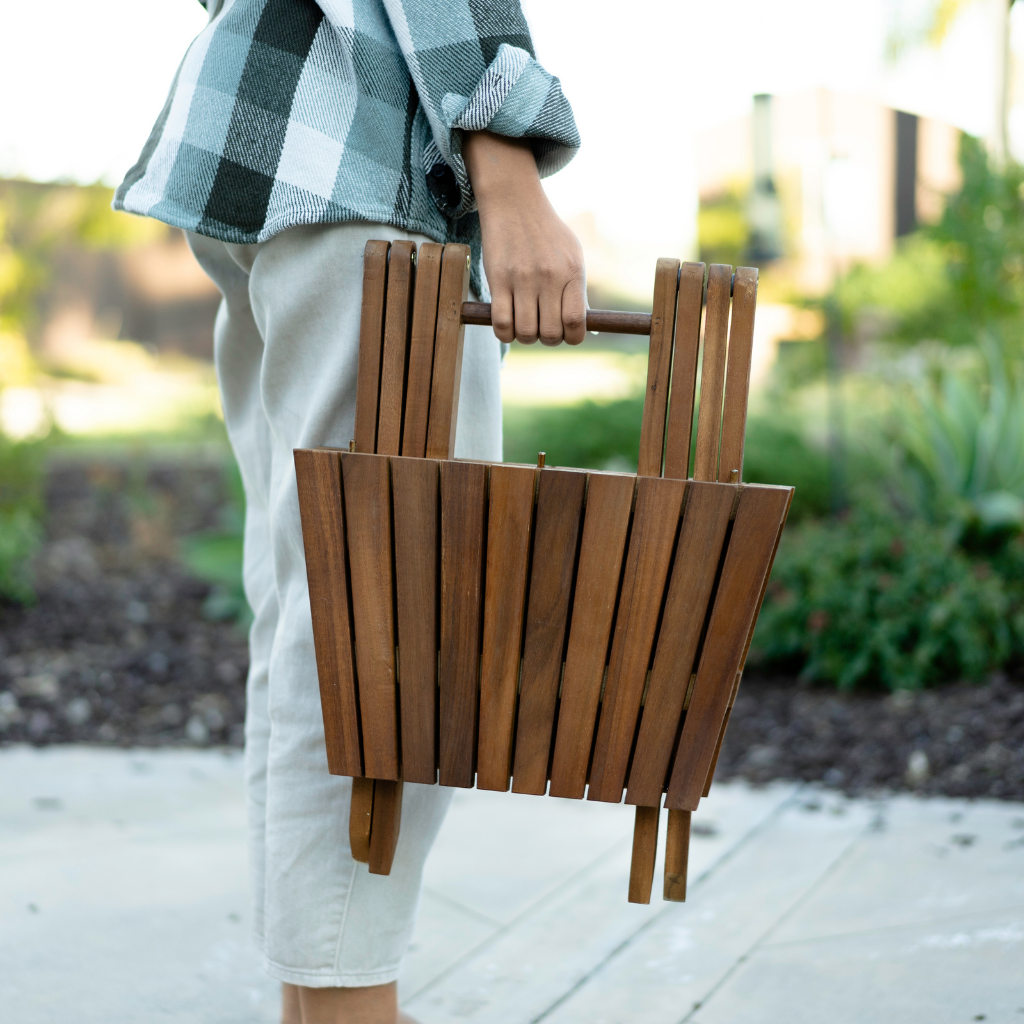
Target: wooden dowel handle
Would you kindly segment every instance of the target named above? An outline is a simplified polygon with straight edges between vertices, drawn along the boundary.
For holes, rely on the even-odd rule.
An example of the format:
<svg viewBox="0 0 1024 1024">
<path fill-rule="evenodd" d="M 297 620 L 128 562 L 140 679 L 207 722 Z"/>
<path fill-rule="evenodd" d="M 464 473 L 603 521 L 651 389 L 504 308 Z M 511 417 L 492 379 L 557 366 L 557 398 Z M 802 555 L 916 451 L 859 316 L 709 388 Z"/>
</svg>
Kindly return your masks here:
<svg viewBox="0 0 1024 1024">
<path fill-rule="evenodd" d="M 587 310 L 586 327 L 588 331 L 635 335 L 649 335 L 651 331 L 651 314 L 602 310 Z M 491 326 L 491 307 L 490 303 L 464 302 L 462 307 L 461 322 L 468 325 L 476 325 Z"/>
</svg>

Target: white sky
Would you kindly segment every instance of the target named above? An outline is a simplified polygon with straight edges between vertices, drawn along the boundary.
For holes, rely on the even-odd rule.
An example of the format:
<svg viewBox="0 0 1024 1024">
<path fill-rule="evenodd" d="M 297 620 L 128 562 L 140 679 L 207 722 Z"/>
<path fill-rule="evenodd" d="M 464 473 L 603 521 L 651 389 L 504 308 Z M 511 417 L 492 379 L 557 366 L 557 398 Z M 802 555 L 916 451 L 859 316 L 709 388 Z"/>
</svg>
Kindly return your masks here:
<svg viewBox="0 0 1024 1024">
<path fill-rule="evenodd" d="M 523 0 L 541 61 L 562 80 L 583 134 L 584 150 L 569 168 L 550 182 L 549 191 L 563 215 L 594 210 L 606 234 L 674 245 L 693 222 L 693 130 L 745 112 L 755 91 L 785 93 L 819 85 L 875 96 L 896 106 L 945 119 L 979 135 L 989 130 L 993 91 L 989 0 L 978 0 L 959 21 L 942 52 L 918 52 L 893 70 L 882 59 L 886 37 L 896 17 L 912 19 L 928 0 L 732 0 L 728 4 L 681 0 Z M 100 5 L 75 0 L 23 3 L 0 4 L 0 175 L 116 183 L 134 162 L 161 107 L 178 62 L 207 16 L 196 0 L 108 0 Z"/>
</svg>

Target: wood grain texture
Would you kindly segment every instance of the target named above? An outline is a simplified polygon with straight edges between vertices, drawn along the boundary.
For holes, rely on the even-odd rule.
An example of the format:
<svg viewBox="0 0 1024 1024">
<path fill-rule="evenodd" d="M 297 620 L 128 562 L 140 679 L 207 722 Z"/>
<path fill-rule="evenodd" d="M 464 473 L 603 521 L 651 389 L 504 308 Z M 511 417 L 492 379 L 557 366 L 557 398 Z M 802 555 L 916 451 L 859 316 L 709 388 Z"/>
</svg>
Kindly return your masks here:
<svg viewBox="0 0 1024 1024">
<path fill-rule="evenodd" d="M 584 792 L 623 561 L 636 482 L 633 476 L 610 474 L 591 474 L 588 479 L 583 528 L 559 711 L 549 791 L 552 796 L 582 799 Z"/>
<path fill-rule="evenodd" d="M 701 798 L 749 631 L 754 621 L 763 583 L 791 497 L 791 488 L 750 485 L 742 489 L 692 693 L 670 778 L 666 807 L 678 810 L 695 810 Z"/>
<path fill-rule="evenodd" d="M 379 454 L 400 455 L 409 337 L 411 306 L 415 276 L 415 243 L 400 239 L 391 244 L 389 255 L 381 378 L 376 449 Z"/>
<path fill-rule="evenodd" d="M 792 491 L 783 516 L 764 578 L 754 613 L 744 646 L 725 717 L 723 722 L 702 795 L 708 797 L 728 725 L 741 683 L 745 663 L 767 587 L 792 498 Z"/>
<path fill-rule="evenodd" d="M 391 463 L 395 558 L 395 575 L 399 660 L 399 712 L 402 746 L 402 777 L 409 782 L 432 784 L 436 781 L 437 674 L 437 586 L 439 477 L 437 463 L 432 460 L 393 457 Z"/>
<path fill-rule="evenodd" d="M 702 312 L 705 265 L 701 263 L 683 263 L 680 271 L 670 406 L 668 416 L 664 477 L 687 479 L 690 454 Z"/>
<path fill-rule="evenodd" d="M 440 278 L 443 245 L 431 242 L 421 245 L 418 253 L 411 327 L 402 447 L 402 455 L 420 458 L 425 456 Z"/>
<path fill-rule="evenodd" d="M 360 715 L 362 729 L 365 775 L 376 779 L 395 780 L 399 777 L 397 711 L 394 651 L 391 539 L 391 511 L 389 466 L 387 457 L 365 454 L 341 453 L 344 490 Z"/>
<path fill-rule="evenodd" d="M 626 803 L 651 806 L 661 802 L 682 712 L 684 699 L 706 617 L 736 489 L 727 485 L 693 482 L 689 486 L 663 617 L 626 794 Z"/>
<path fill-rule="evenodd" d="M 725 713 L 706 778 L 702 791 L 702 797 L 706 797 L 709 795 L 715 771 L 732 711 L 732 703 L 730 702 Z"/>
<path fill-rule="evenodd" d="M 329 771 L 333 774 L 358 776 L 362 774 L 358 701 L 353 655 L 349 601 L 346 585 L 345 532 L 339 453 L 335 451 L 295 450 L 294 456 L 313 630 Z"/>
<path fill-rule="evenodd" d="M 533 512 L 536 470 L 526 467 L 495 465 L 490 468 L 483 636 L 480 687 L 479 731 L 477 759 L 477 788 L 504 791 L 509 788 L 527 579 Z"/>
<path fill-rule="evenodd" d="M 586 473 L 547 469 L 539 474 L 534 550 L 527 609 L 512 782 L 513 792 L 543 795 L 545 791 L 555 727 L 555 718 L 568 622 L 583 500 L 587 477 Z"/>
<path fill-rule="evenodd" d="M 468 246 L 450 242 L 444 247 L 441 269 L 426 450 L 427 457 L 441 459 L 453 459 L 461 376 L 464 339 L 464 327 L 461 321 L 462 304 L 468 295 L 470 273 L 469 264 L 470 251 Z"/>
<path fill-rule="evenodd" d="M 350 849 L 353 859 L 361 863 L 369 863 L 374 789 L 374 779 L 357 777 L 352 779 L 349 826 Z"/>
<path fill-rule="evenodd" d="M 683 810 L 669 810 L 666 831 L 666 854 L 665 858 L 663 898 L 667 901 L 678 902 L 685 902 L 687 885 L 688 857 L 691 823 L 691 812 Z"/>
<path fill-rule="evenodd" d="M 370 239 L 366 244 L 363 259 L 362 297 L 354 437 L 357 452 L 375 453 L 383 336 L 389 242 Z"/>
<path fill-rule="evenodd" d="M 659 807 L 643 807 L 637 806 L 635 814 L 634 830 L 628 893 L 628 903 L 649 904 L 653 885 L 660 813 Z"/>
<path fill-rule="evenodd" d="M 384 875 L 390 874 L 399 836 L 403 793 L 403 781 L 375 781 L 368 865 L 370 873 Z"/>
<path fill-rule="evenodd" d="M 588 799 L 617 802 L 621 799 L 651 654 L 653 640 L 677 530 L 685 486 L 683 481 L 638 477 L 636 500 L 629 546 L 591 769 Z"/>
<path fill-rule="evenodd" d="M 662 258 L 657 261 L 654 289 L 646 391 L 642 418 L 638 465 L 638 476 L 661 476 L 672 359 L 672 350 L 675 325 L 677 286 L 680 264 L 679 260 Z"/>
<path fill-rule="evenodd" d="M 757 290 L 758 273 L 756 269 L 740 267 L 736 270 L 733 292 L 722 428 L 721 448 L 718 479 L 723 482 L 729 482 L 731 472 L 736 471 L 738 481 L 742 479 L 742 468 Z"/>
<path fill-rule="evenodd" d="M 726 369 L 732 266 L 712 264 L 709 269 L 705 318 L 699 411 L 693 477 L 698 480 L 718 480 L 718 471 L 722 404 Z"/>
<path fill-rule="evenodd" d="M 474 781 L 481 637 L 485 528 L 486 466 L 478 463 L 443 461 L 440 466 L 441 516 L 440 656 L 439 663 L 440 707 L 440 785 L 471 788 Z"/>
</svg>

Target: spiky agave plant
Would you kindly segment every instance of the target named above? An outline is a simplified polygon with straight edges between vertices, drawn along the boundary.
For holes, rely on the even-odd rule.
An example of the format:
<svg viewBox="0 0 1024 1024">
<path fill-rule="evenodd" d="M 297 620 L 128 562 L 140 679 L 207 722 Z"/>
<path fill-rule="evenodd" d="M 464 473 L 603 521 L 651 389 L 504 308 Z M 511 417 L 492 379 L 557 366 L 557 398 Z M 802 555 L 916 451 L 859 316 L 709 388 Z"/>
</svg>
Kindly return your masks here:
<svg viewBox="0 0 1024 1024">
<path fill-rule="evenodd" d="M 905 495 L 912 498 L 918 510 L 932 520 L 953 519 L 961 522 L 965 536 L 1012 532 L 1024 528 L 1024 368 L 1018 360 L 1009 361 L 992 338 L 982 338 L 979 365 L 971 369 L 939 366 L 932 378 L 910 386 L 906 401 L 898 405 L 893 434 Z"/>
</svg>

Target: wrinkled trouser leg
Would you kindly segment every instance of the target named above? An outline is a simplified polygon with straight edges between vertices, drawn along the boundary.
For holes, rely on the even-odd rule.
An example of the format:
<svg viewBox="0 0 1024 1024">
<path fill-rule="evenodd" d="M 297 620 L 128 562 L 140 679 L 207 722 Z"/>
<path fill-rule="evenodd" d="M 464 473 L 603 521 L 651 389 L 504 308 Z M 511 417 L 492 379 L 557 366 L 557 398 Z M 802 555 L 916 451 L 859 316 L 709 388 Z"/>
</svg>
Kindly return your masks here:
<svg viewBox="0 0 1024 1024">
<path fill-rule="evenodd" d="M 450 802 L 450 790 L 435 786 L 405 785 L 401 834 L 391 875 L 378 877 L 351 859 L 347 826 L 352 782 L 327 771 L 292 451 L 295 447 L 346 446 L 353 433 L 363 248 L 368 238 L 423 238 L 381 225 L 353 223 L 292 228 L 259 245 L 237 246 L 191 235 L 189 244 L 224 296 L 216 327 L 215 354 L 229 436 L 240 465 L 247 498 L 244 575 L 247 595 L 254 610 L 246 730 L 251 856 L 257 929 L 269 972 L 280 981 L 309 986 L 372 985 L 395 980 L 415 921 L 423 864 Z M 494 460 L 501 459 L 500 348 L 489 328 L 468 328 L 461 385 L 456 455 Z"/>
</svg>

